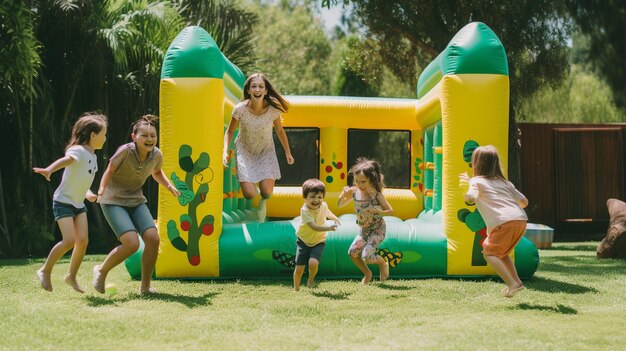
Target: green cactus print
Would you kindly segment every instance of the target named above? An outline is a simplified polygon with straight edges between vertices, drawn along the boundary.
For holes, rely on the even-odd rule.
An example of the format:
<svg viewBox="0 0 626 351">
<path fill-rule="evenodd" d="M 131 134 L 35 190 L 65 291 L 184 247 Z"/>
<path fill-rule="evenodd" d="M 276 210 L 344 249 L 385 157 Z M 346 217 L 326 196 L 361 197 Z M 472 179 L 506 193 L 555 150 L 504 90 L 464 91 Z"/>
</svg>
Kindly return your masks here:
<svg viewBox="0 0 626 351">
<path fill-rule="evenodd" d="M 473 212 L 468 209 L 462 208 L 457 213 L 457 218 L 467 226 L 474 234 L 474 240 L 472 252 L 472 266 L 486 266 L 487 264 L 482 253 L 482 242 L 486 239 L 487 229 L 484 220 L 476 208 Z"/>
<path fill-rule="evenodd" d="M 212 170 L 209 166 L 210 162 L 210 157 L 207 152 L 202 152 L 195 162 L 192 158 L 192 148 L 188 145 L 182 144 L 179 149 L 179 166 L 186 173 L 183 181 L 174 171 L 171 175 L 171 179 L 174 186 L 182 193 L 177 199 L 181 206 L 187 206 L 187 213 L 180 216 L 178 224 L 173 220 L 169 220 L 167 224 L 167 232 L 168 238 L 173 246 L 180 251 L 187 252 L 188 261 L 191 265 L 196 266 L 200 264 L 201 260 L 199 250 L 199 241 L 203 235 L 211 235 L 214 231 L 214 216 L 210 215 L 204 216 L 198 223 L 197 216 L 197 207 L 206 200 L 206 196 L 209 191 L 209 184 L 213 179 L 214 174 Z M 188 238 L 187 243 L 180 235 L 180 230 L 188 233 Z M 197 183 L 197 188 L 194 192 L 194 187 Z"/>
<path fill-rule="evenodd" d="M 387 248 L 380 248 L 377 250 L 377 254 L 382 257 L 385 261 L 389 263 L 390 267 L 394 268 L 399 264 L 403 257 L 403 253 L 401 252 L 392 252 Z"/>
<path fill-rule="evenodd" d="M 417 187 L 421 193 L 423 191 L 422 170 L 423 172 L 424 163 L 422 159 L 418 157 L 416 157 L 414 163 L 415 175 L 413 176 L 414 180 L 414 182 L 412 185 L 413 188 Z"/>
<path fill-rule="evenodd" d="M 463 158 L 464 162 L 468 163 L 469 167 L 472 168 L 471 162 L 472 160 L 473 151 L 477 148 L 479 147 L 479 145 L 476 141 L 472 140 L 469 140 L 465 142 L 463 149 Z"/>
</svg>

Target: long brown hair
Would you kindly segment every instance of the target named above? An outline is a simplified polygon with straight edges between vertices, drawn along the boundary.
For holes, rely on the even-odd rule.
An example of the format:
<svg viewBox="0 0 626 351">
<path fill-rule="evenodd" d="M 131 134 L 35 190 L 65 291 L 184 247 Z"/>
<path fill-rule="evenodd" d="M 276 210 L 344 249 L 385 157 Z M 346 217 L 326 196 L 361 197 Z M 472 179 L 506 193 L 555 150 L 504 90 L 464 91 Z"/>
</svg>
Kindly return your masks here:
<svg viewBox="0 0 626 351">
<path fill-rule="evenodd" d="M 382 192 L 383 188 L 385 187 L 384 180 L 384 174 L 382 173 L 381 166 L 379 162 L 375 160 L 371 160 L 364 157 L 360 157 L 356 159 L 356 164 L 351 167 L 349 171 L 349 175 L 352 175 L 353 179 L 356 174 L 362 174 L 368 178 L 374 187 L 378 192 Z"/>
<path fill-rule="evenodd" d="M 73 126 L 71 138 L 66 147 L 65 152 L 71 147 L 75 145 L 83 145 L 88 144 L 91 138 L 91 134 L 92 132 L 97 134 L 101 132 L 103 128 L 107 127 L 108 123 L 108 119 L 105 115 L 92 112 L 86 112 L 80 116 Z"/>
<path fill-rule="evenodd" d="M 270 105 L 284 112 L 288 112 L 289 104 L 273 86 L 267 77 L 262 73 L 252 73 L 246 80 L 243 87 L 244 95 L 242 101 L 249 100 L 251 96 L 248 91 L 250 87 L 252 79 L 259 78 L 263 80 L 267 91 L 267 93 L 264 98 Z"/>
<path fill-rule="evenodd" d="M 497 150 L 494 146 L 490 145 L 482 146 L 475 149 L 472 156 L 472 163 L 474 174 L 474 176 L 482 176 L 488 178 L 498 178 L 502 180 L 506 180 L 501 170 L 499 158 Z"/>
</svg>

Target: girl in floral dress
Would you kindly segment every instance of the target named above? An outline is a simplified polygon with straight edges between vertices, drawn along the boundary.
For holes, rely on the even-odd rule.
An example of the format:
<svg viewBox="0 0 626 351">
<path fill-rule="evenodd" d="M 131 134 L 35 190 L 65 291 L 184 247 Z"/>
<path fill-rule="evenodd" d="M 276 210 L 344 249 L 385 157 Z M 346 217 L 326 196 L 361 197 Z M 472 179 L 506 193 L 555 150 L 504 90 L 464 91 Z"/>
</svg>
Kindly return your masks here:
<svg viewBox="0 0 626 351">
<path fill-rule="evenodd" d="M 266 210 L 265 201 L 272 195 L 275 183 L 281 176 L 272 136 L 272 127 L 276 130 L 277 136 L 285 151 L 287 162 L 290 165 L 294 163 L 286 133 L 282 126 L 281 113 L 288 111 L 288 103 L 273 87 L 269 80 L 261 73 L 254 73 L 248 77 L 244 85 L 244 99 L 234 107 L 231 120 L 224 138 L 223 162 L 226 167 L 229 162 L 228 148 L 235 131 L 239 126 L 239 133 L 235 141 L 235 145 L 237 164 L 237 176 L 245 199 L 253 199 L 257 194 L 256 184 L 259 184 L 261 199 L 259 203 L 258 214 L 261 221 L 265 220 Z"/>
<path fill-rule="evenodd" d="M 348 251 L 350 257 L 357 267 L 363 272 L 364 276 L 361 283 L 366 284 L 372 280 L 372 273 L 367 264 L 379 264 L 380 280 L 385 281 L 389 276 L 389 264 L 377 253 L 379 245 L 383 242 L 386 232 L 386 226 L 382 216 L 393 214 L 393 209 L 382 193 L 384 185 L 380 164 L 376 161 L 365 158 L 359 158 L 349 172 L 353 177 L 355 186 L 343 188 L 338 200 L 338 207 L 343 207 L 353 199 L 357 218 L 357 224 L 360 228 L 360 234 L 356 236 Z"/>
</svg>

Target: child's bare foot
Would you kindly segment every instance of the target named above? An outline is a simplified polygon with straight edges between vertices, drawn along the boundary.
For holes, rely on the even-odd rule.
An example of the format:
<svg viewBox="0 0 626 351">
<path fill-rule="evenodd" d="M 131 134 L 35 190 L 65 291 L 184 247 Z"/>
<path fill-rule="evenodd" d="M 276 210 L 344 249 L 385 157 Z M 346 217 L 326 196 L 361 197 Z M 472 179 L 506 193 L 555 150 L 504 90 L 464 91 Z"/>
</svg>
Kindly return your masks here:
<svg viewBox="0 0 626 351">
<path fill-rule="evenodd" d="M 369 273 L 364 276 L 361 282 L 361 284 L 365 284 L 369 283 L 372 279 L 372 272 L 370 271 Z"/>
<path fill-rule="evenodd" d="M 40 281 L 40 283 L 43 289 L 47 291 L 53 291 L 52 285 L 51 282 L 50 273 L 48 273 L 40 269 L 36 273 Z"/>
<path fill-rule="evenodd" d="M 506 293 L 503 295 L 508 298 L 512 298 L 517 293 L 525 288 L 524 285 L 519 285 L 512 287 L 507 287 L 506 289 Z"/>
<path fill-rule="evenodd" d="M 157 293 L 156 289 L 150 287 L 146 289 L 141 288 L 139 292 L 142 295 L 146 295 L 157 294 Z"/>
<path fill-rule="evenodd" d="M 297 292 L 301 291 L 300 290 L 299 287 L 294 287 L 294 291 Z"/>
<path fill-rule="evenodd" d="M 316 282 L 307 282 L 307 287 L 311 289 L 313 289 L 317 287 L 315 283 Z"/>
<path fill-rule="evenodd" d="M 383 265 L 380 265 L 380 280 L 381 282 L 386 281 L 389 277 L 389 266 L 388 262 L 385 261 Z"/>
<path fill-rule="evenodd" d="M 80 293 L 84 293 L 84 291 L 80 285 L 78 283 L 76 279 L 76 277 L 72 277 L 69 275 L 67 275 L 64 280 L 67 284 L 71 286 L 74 290 Z"/>
<path fill-rule="evenodd" d="M 100 267 L 101 266 L 97 265 L 93 267 L 93 272 L 94 276 L 93 285 L 95 290 L 100 293 L 103 294 L 105 293 L 105 278 L 102 274 L 100 270 Z"/>
</svg>

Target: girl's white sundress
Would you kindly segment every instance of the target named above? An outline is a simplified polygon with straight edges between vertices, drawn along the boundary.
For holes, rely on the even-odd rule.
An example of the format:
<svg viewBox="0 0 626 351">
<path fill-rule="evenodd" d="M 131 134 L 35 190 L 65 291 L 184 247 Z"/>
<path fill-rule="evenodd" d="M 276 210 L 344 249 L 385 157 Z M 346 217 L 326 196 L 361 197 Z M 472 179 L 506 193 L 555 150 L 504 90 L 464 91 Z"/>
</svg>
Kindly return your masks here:
<svg viewBox="0 0 626 351">
<path fill-rule="evenodd" d="M 266 179 L 280 179 L 281 175 L 275 149 L 272 135 L 273 131 L 273 121 L 281 117 L 281 111 L 271 106 L 268 107 L 267 111 L 260 115 L 256 115 L 249 110 L 245 102 L 240 102 L 235 107 L 231 117 L 239 120 L 239 133 L 235 141 L 236 156 L 237 162 L 237 177 L 239 182 L 249 182 L 256 183 Z"/>
</svg>

